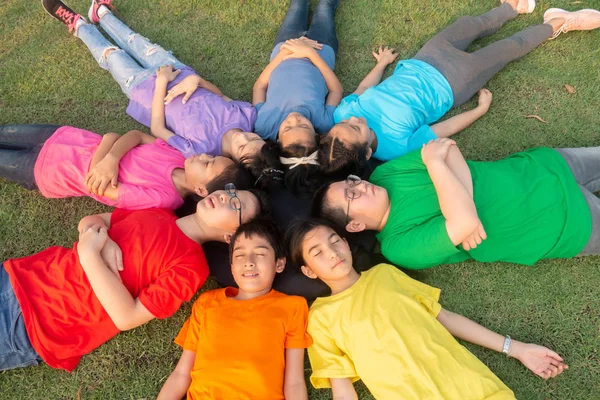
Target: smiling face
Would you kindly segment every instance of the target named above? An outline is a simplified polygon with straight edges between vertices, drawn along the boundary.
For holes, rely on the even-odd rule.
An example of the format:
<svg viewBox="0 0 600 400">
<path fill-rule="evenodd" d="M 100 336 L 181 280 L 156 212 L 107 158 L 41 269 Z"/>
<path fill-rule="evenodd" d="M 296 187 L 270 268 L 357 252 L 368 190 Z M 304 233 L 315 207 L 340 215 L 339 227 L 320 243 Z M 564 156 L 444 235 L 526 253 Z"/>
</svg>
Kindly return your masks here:
<svg viewBox="0 0 600 400">
<path fill-rule="evenodd" d="M 259 153 L 262 148 L 265 144 L 265 142 L 257 133 L 237 131 L 238 132 L 233 133 L 231 143 L 231 153 L 235 160 L 239 162 L 243 159 L 251 157 Z"/>
<path fill-rule="evenodd" d="M 350 117 L 349 119 L 343 120 L 334 126 L 329 133 L 333 138 L 343 143 L 345 147 L 349 148 L 353 145 L 365 146 L 370 146 L 372 139 L 371 131 L 367 123 L 365 118 Z"/>
<path fill-rule="evenodd" d="M 353 271 L 351 250 L 346 240 L 340 237 L 333 229 L 322 225 L 313 229 L 306 234 L 302 242 L 302 255 L 305 264 L 302 268 L 303 273 L 308 276 L 314 275 L 330 286 L 332 282 L 343 280 Z"/>
<path fill-rule="evenodd" d="M 276 273 L 282 272 L 285 266 L 285 258 L 276 259 L 275 251 L 266 238 L 256 234 L 247 235 L 241 233 L 232 245 L 232 262 L 231 264 L 233 277 L 240 290 L 247 294 L 262 293 L 267 292 L 271 289 Z"/>
<path fill-rule="evenodd" d="M 222 231 L 231 234 L 239 227 L 239 216 L 241 212 L 242 223 L 250 221 L 258 214 L 260 207 L 258 200 L 251 192 L 243 190 L 238 190 L 237 195 L 241 204 L 241 211 L 231 207 L 231 201 L 232 197 L 224 190 L 218 190 L 209 195 L 198 203 L 196 211 L 196 215 L 202 220 L 205 225 Z"/>
<path fill-rule="evenodd" d="M 278 136 L 278 140 L 283 148 L 285 148 L 293 144 L 298 144 L 310 148 L 316 146 L 315 130 L 311 122 L 307 118 L 296 112 L 291 112 L 280 125 Z"/>
<path fill-rule="evenodd" d="M 354 187 L 349 189 L 344 181 L 336 182 L 331 184 L 328 189 L 324 199 L 328 207 L 336 209 L 342 209 L 346 217 L 346 221 L 336 221 L 336 223 L 342 224 L 346 224 L 346 230 L 353 232 L 366 229 L 371 230 L 379 230 L 383 221 L 386 219 L 389 212 L 390 202 L 388 194 L 385 188 L 380 187 L 363 180 L 361 183 Z"/>
<path fill-rule="evenodd" d="M 206 191 L 207 184 L 220 175 L 221 175 L 224 170 L 234 164 L 233 160 L 226 157 L 218 156 L 216 157 L 205 154 L 201 154 L 190 157 L 185 160 L 185 179 L 188 184 L 194 187 L 195 192 L 201 196 L 207 194 Z"/>
</svg>

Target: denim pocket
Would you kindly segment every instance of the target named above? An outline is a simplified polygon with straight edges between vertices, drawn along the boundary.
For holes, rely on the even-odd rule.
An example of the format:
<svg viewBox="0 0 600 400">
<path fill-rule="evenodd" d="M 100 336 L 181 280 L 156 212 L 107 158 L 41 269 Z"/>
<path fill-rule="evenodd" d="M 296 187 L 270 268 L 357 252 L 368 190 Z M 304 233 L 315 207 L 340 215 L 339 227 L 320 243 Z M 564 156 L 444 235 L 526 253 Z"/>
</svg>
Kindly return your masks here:
<svg viewBox="0 0 600 400">
<path fill-rule="evenodd" d="M 32 347 L 28 338 L 22 313 L 23 312 L 19 309 L 17 313 L 14 316 L 11 326 L 9 336 L 9 341 L 12 352 L 21 352 L 30 351 Z"/>
</svg>

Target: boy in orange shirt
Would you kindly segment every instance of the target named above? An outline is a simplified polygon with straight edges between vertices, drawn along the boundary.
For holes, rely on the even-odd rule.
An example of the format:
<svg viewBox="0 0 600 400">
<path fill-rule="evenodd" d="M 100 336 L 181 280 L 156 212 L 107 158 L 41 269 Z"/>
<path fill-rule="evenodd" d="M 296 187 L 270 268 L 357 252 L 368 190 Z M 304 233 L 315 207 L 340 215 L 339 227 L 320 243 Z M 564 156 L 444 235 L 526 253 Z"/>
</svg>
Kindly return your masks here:
<svg viewBox="0 0 600 400">
<path fill-rule="evenodd" d="M 271 289 L 276 274 L 284 270 L 286 261 L 276 228 L 268 222 L 256 220 L 240 226 L 231 239 L 230 254 L 232 273 L 239 289 L 231 287 L 209 291 L 202 294 L 193 306 L 191 317 L 186 321 L 174 342 L 184 348 L 181 358 L 158 395 L 158 400 L 180 399 L 187 393 L 187 399 L 308 399 L 304 375 L 304 349 L 312 344 L 312 339 L 306 331 L 308 311 L 306 300 L 302 297 L 286 295 Z"/>
</svg>

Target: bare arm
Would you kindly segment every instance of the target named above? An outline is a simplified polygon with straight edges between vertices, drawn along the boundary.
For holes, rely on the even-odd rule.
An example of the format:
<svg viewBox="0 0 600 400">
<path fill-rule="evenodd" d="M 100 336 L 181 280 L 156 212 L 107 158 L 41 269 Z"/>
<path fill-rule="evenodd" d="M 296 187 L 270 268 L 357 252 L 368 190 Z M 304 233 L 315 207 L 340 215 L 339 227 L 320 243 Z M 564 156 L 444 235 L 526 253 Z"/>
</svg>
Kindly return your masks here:
<svg viewBox="0 0 600 400">
<path fill-rule="evenodd" d="M 472 198 L 473 196 L 473 182 L 471 173 L 469 168 L 461 152 L 457 146 L 451 146 L 448 152 L 446 159 L 446 163 L 452 172 L 458 179 L 465 188 Z"/>
<path fill-rule="evenodd" d="M 158 395 L 157 400 L 181 400 L 186 394 L 191 382 L 191 373 L 196 357 L 196 353 L 192 351 L 184 349 L 179 361 L 177 365 L 166 381 Z"/>
<path fill-rule="evenodd" d="M 308 396 L 304 374 L 304 348 L 288 348 L 285 352 L 285 365 L 284 396 L 286 400 L 307 400 Z"/>
<path fill-rule="evenodd" d="M 335 106 L 339 105 L 343 96 L 343 88 L 341 83 L 333 71 L 316 50 L 312 49 L 312 51 L 309 58 L 315 67 L 317 67 L 323 76 L 327 85 L 328 93 L 326 100 L 326 105 L 331 105 Z"/>
<path fill-rule="evenodd" d="M 105 228 L 110 228 L 110 221 L 112 213 L 102 213 L 104 214 L 99 214 L 86 216 L 81 219 L 78 225 L 78 232 L 81 233 L 89 227 L 93 225 L 97 225 L 107 227 Z"/>
<path fill-rule="evenodd" d="M 336 378 L 334 379 L 330 379 L 333 397 L 334 400 L 359 400 L 355 390 L 351 378 Z"/>
<path fill-rule="evenodd" d="M 179 72 L 174 70 L 169 64 L 168 66 L 163 66 L 157 71 L 157 75 L 155 83 L 155 87 L 153 96 L 151 116 L 151 132 L 154 136 L 162 139 L 166 141 L 175 134 L 167 128 L 165 122 L 165 101 L 168 83 L 175 79 Z"/>
<path fill-rule="evenodd" d="M 471 195 L 456 176 L 450 169 L 445 161 L 450 147 L 456 144 L 448 139 L 437 139 L 424 146 L 422 150 L 422 158 L 427 169 L 436 191 L 442 213 L 446 221 L 446 228 L 450 239 L 454 245 L 460 244 L 474 232 L 480 224 L 475 205 Z"/>
<path fill-rule="evenodd" d="M 481 117 L 486 114 L 489 109 L 492 99 L 492 95 L 490 91 L 486 89 L 481 89 L 479 92 L 479 105 L 473 109 L 450 118 L 442 122 L 432 125 L 431 128 L 436 135 L 441 138 L 449 137 L 465 129 Z"/>
<path fill-rule="evenodd" d="M 101 142 L 99 146 L 93 156 L 90 165 L 90 170 L 107 155 L 114 144 L 121 136 L 116 133 L 107 133 L 102 136 Z"/>
<path fill-rule="evenodd" d="M 394 62 L 398 55 L 393 53 L 395 50 L 387 47 L 383 48 L 380 46 L 377 52 L 372 53 L 376 59 L 377 63 L 361 82 L 355 91 L 354 94 L 360 95 L 369 88 L 377 85 L 381 82 L 384 72 L 388 65 Z"/>
<path fill-rule="evenodd" d="M 498 352 L 502 352 L 505 339 L 502 335 L 492 331 L 463 316 L 444 309 L 442 309 L 438 315 L 437 319 L 452 335 L 466 341 Z M 569 367 L 562 363 L 563 359 L 556 353 L 542 346 L 534 345 L 512 340 L 509 350 L 509 355 L 520 360 L 529 369 L 536 374 L 546 379 L 557 376 Z"/>
</svg>

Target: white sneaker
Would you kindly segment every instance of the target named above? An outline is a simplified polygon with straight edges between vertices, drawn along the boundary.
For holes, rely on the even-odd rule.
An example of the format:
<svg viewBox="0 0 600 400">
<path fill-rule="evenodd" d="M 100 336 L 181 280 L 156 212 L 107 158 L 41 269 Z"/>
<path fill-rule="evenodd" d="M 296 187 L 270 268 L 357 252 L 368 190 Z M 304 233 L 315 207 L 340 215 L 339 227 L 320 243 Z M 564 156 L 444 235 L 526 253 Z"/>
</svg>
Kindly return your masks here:
<svg viewBox="0 0 600 400">
<path fill-rule="evenodd" d="M 518 0 L 517 8 L 516 9 L 519 14 L 529 14 L 533 12 L 536 6 L 536 4 L 535 0 Z M 506 0 L 500 0 L 501 4 L 505 4 Z"/>
</svg>

